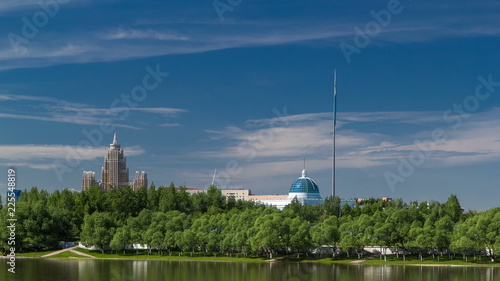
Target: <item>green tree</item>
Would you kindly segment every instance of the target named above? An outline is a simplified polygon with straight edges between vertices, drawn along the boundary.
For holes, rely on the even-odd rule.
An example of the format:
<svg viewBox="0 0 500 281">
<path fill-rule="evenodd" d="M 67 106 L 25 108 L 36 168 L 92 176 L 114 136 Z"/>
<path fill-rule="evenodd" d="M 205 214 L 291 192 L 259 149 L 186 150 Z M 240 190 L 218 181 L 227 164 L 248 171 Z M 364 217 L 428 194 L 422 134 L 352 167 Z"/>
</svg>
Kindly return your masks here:
<svg viewBox="0 0 500 281">
<path fill-rule="evenodd" d="M 128 187 L 123 187 L 115 188 L 111 189 L 105 196 L 106 208 L 112 215 L 116 219 L 121 222 L 125 221 L 128 217 L 132 216 L 136 216 L 140 210 L 139 206 L 136 200 L 137 199 L 136 195 L 132 189 Z"/>
<path fill-rule="evenodd" d="M 36 190 L 30 195 L 34 195 L 26 201 L 19 202 L 16 207 L 16 216 L 19 222 L 16 229 L 16 234 L 23 238 L 21 243 L 24 245 L 31 248 L 54 248 L 58 247 L 58 242 L 63 239 L 65 229 L 61 226 L 62 221 L 58 221 L 49 210 L 49 207 L 47 203 L 47 197 Z"/>
<path fill-rule="evenodd" d="M 464 221 L 458 222 L 455 227 L 450 245 L 450 249 L 456 252 L 461 252 L 463 255 L 463 259 L 467 260 L 466 255 L 471 252 L 477 250 L 481 249 L 481 244 L 479 240 L 474 238 L 479 237 L 478 229 L 476 227 L 477 219 L 473 218 L 478 215 L 473 216 L 468 218 Z"/>
<path fill-rule="evenodd" d="M 449 248 L 451 243 L 454 226 L 455 225 L 451 218 L 447 215 L 438 220 L 435 224 L 435 230 L 433 238 L 433 245 L 438 248 L 441 255 L 445 249 Z"/>
<path fill-rule="evenodd" d="M 159 200 L 160 196 L 160 191 L 161 190 L 157 189 L 153 181 L 147 191 L 147 208 L 153 212 L 158 211 Z"/>
<path fill-rule="evenodd" d="M 380 246 L 381 259 L 383 257 L 386 261 L 386 252 L 392 241 L 390 240 L 389 236 L 390 229 L 386 222 L 388 214 L 387 215 L 388 211 L 377 211 L 372 218 L 374 226 L 373 227 L 373 243 Z"/>
<path fill-rule="evenodd" d="M 411 228 L 409 233 L 410 241 L 410 246 L 418 248 L 419 258 L 422 262 L 423 258 L 423 252 L 426 248 L 435 246 L 434 241 L 435 233 L 435 229 L 433 221 L 431 219 L 427 219 L 423 226 L 421 221 L 416 221 L 412 223 Z"/>
<path fill-rule="evenodd" d="M 133 243 L 138 243 L 143 245 L 147 245 L 146 237 L 145 233 L 147 229 L 151 223 L 153 212 L 148 209 L 144 209 L 139 213 L 137 217 L 132 217 L 128 218 L 126 223 L 127 229 L 130 233 L 130 238 Z"/>
<path fill-rule="evenodd" d="M 403 250 L 403 260 L 406 260 L 406 252 L 408 245 L 411 241 L 411 237 L 409 234 L 413 222 L 420 220 L 418 213 L 418 209 L 414 208 L 402 208 L 400 209 L 390 209 L 386 221 L 385 230 L 390 246 L 395 246 Z"/>
<path fill-rule="evenodd" d="M 177 233 L 182 233 L 184 230 L 189 228 L 189 219 L 187 215 L 178 211 L 171 211 L 166 214 L 166 222 L 164 226 L 165 233 L 164 236 L 163 245 L 168 251 L 170 256 L 172 254 L 172 249 L 178 245 L 176 239 L 182 236 Z"/>
<path fill-rule="evenodd" d="M 95 212 L 105 212 L 105 196 L 99 186 L 93 186 L 88 189 L 80 193 L 76 198 L 76 202 L 79 206 L 78 207 L 83 214 L 91 214 Z"/>
<path fill-rule="evenodd" d="M 192 209 L 192 204 L 190 196 L 185 185 L 181 185 L 178 192 L 177 193 L 177 198 L 178 210 L 185 213 L 191 213 Z"/>
<path fill-rule="evenodd" d="M 147 228 L 143 235 L 144 241 L 148 247 L 150 255 L 153 248 L 157 250 L 159 256 L 162 252 L 164 243 L 164 238 L 166 230 L 165 231 L 165 226 L 167 222 L 167 217 L 166 213 L 160 212 L 154 212 L 152 215 L 150 224 Z"/>
<path fill-rule="evenodd" d="M 350 204 L 344 204 L 341 209 L 341 216 L 348 216 L 352 214 L 352 208 L 348 205 Z"/>
<path fill-rule="evenodd" d="M 339 227 L 340 223 L 338 218 L 335 216 L 331 216 L 321 223 L 316 225 L 311 228 L 311 234 L 312 240 L 315 245 L 319 246 L 326 245 L 330 245 L 332 249 L 332 254 L 334 258 L 337 251 L 337 245 L 340 240 L 340 232 Z"/>
<path fill-rule="evenodd" d="M 119 227 L 116 231 L 110 243 L 110 246 L 114 251 L 118 252 L 122 251 L 124 255 L 126 247 L 132 243 L 130 232 L 130 230 L 125 227 Z"/>
<path fill-rule="evenodd" d="M 269 257 L 272 258 L 274 253 L 279 249 L 285 246 L 283 239 L 284 231 L 283 216 L 279 213 L 273 213 L 264 215 L 256 219 L 253 227 L 253 231 L 251 230 L 250 242 L 252 247 L 252 250 L 257 251 L 262 251 L 269 254 Z"/>
<path fill-rule="evenodd" d="M 135 212 L 137 213 L 148 207 L 148 191 L 146 187 L 142 187 L 140 188 L 134 192 L 134 199 L 136 206 Z"/>
<path fill-rule="evenodd" d="M 177 232 L 177 237 L 176 242 L 178 247 L 183 251 L 191 250 L 190 251 L 190 256 L 193 256 L 196 247 L 198 243 L 197 244 L 196 233 L 190 228 L 182 232 Z"/>
<path fill-rule="evenodd" d="M 178 201 L 177 194 L 174 183 L 172 182 L 168 188 L 163 190 L 160 195 L 159 204 L 159 211 L 166 212 L 171 211 L 178 210 L 177 201 Z"/>
<path fill-rule="evenodd" d="M 206 193 L 204 192 L 199 192 L 192 195 L 191 196 L 192 205 L 193 209 L 193 212 L 198 212 L 203 213 L 207 212 L 209 205 L 208 201 L 208 197 Z"/>
<path fill-rule="evenodd" d="M 86 215 L 84 218 L 84 223 L 82 227 L 81 238 L 85 246 L 93 246 L 98 247 L 101 251 L 101 253 L 104 253 L 105 247 L 110 243 L 113 238 L 115 231 L 116 226 L 114 221 L 110 213 L 104 212 L 95 212 L 90 215 Z"/>
<path fill-rule="evenodd" d="M 329 216 L 333 216 L 340 217 L 341 208 L 340 203 L 341 205 L 341 201 L 339 197 L 337 196 L 334 197 L 330 195 L 331 196 L 327 196 L 324 201 L 323 206 L 324 209 Z"/>
<path fill-rule="evenodd" d="M 442 206 L 444 214 L 445 215 L 449 216 L 449 217 L 453 223 L 454 223 L 458 222 L 461 218 L 462 214 L 462 209 L 458 200 L 457 196 L 452 194 L 448 199 L 446 203 Z"/>
<path fill-rule="evenodd" d="M 340 232 L 341 236 L 339 245 L 341 245 L 348 252 L 350 247 L 354 247 L 359 258 L 357 259 L 361 258 L 362 252 L 366 246 L 372 243 L 373 232 L 374 230 L 373 226 L 373 222 L 369 216 L 363 213 L 360 217 L 343 217 L 340 226 Z"/>
<path fill-rule="evenodd" d="M 209 207 L 213 207 L 219 209 L 225 209 L 226 205 L 226 199 L 222 194 L 221 190 L 216 187 L 217 186 L 211 185 L 207 191 L 207 202 Z"/>
<path fill-rule="evenodd" d="M 457 249 L 461 249 L 463 250 L 470 247 L 477 250 L 482 249 L 486 249 L 490 257 L 492 262 L 494 262 L 497 254 L 500 250 L 500 208 L 494 208 L 484 212 L 483 212 L 466 220 L 465 223 L 459 223 L 457 226 L 457 230 L 452 243 L 452 248 Z"/>
<path fill-rule="evenodd" d="M 12 240 L 9 244 L 10 233 L 10 229 L 8 228 L 9 224 L 7 220 L 8 216 L 8 208 L 3 208 L 0 212 L 0 238 L 1 248 L 5 254 L 11 247 L 14 247 L 18 249 L 20 245 L 20 237 L 16 236 L 17 240 Z M 11 243 L 16 243 L 14 244 Z"/>
</svg>

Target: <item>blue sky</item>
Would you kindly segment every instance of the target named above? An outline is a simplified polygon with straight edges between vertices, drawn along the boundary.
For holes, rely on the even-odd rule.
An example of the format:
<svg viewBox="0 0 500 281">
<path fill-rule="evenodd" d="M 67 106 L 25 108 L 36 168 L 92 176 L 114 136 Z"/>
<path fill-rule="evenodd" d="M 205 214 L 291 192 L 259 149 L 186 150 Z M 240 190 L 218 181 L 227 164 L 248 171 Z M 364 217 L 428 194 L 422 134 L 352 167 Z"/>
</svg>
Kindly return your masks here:
<svg viewBox="0 0 500 281">
<path fill-rule="evenodd" d="M 145 170 L 156 185 L 185 184 L 189 187 L 204 188 L 210 184 L 213 170 L 218 169 L 218 186 L 250 188 L 255 194 L 286 194 L 292 181 L 300 175 L 305 157 L 308 175 L 316 180 L 324 197 L 331 192 L 331 141 L 333 69 L 338 69 L 337 192 L 342 198 L 367 197 L 400 197 L 407 201 L 444 200 L 452 193 L 457 195 L 466 209 L 485 209 L 498 206 L 500 174 L 500 85 L 500 53 L 499 3 L 495 1 L 321 1 L 112 1 L 75 0 L 41 1 L 22 0 L 0 2 L 0 133 L 0 166 L 5 175 L 0 178 L 0 188 L 6 190 L 6 168 L 16 167 L 20 188 L 35 186 L 52 191 L 65 188 L 81 189 L 81 171 L 94 170 L 99 180 L 104 154 L 115 130 L 126 155 L 132 178 L 135 170 Z M 345 55 L 346 46 L 350 46 L 351 54 Z"/>
</svg>

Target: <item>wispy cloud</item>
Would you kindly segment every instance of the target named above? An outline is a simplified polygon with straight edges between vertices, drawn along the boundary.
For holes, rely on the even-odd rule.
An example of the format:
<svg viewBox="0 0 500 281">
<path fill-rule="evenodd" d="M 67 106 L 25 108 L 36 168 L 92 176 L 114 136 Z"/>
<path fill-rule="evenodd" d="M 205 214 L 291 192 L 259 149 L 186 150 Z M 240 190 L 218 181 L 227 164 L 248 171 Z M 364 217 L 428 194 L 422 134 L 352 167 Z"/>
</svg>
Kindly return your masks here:
<svg viewBox="0 0 500 281">
<path fill-rule="evenodd" d="M 102 157 L 106 153 L 107 147 L 84 147 L 60 145 L 40 145 L 29 144 L 25 145 L 0 145 L 0 159 L 5 160 L 22 160 L 20 161 L 38 159 L 66 159 L 69 152 L 73 156 L 78 156 L 77 160 L 90 160 Z M 133 156 L 142 154 L 145 151 L 139 146 L 127 147 L 127 155 Z M 80 153 L 72 153 L 77 151 Z"/>
<path fill-rule="evenodd" d="M 55 161 L 66 161 L 68 156 L 71 155 L 72 161 L 89 160 L 100 158 L 105 155 L 107 147 L 87 147 L 60 145 L 42 145 L 28 144 L 26 145 L 0 145 L 0 166 L 17 167 L 24 167 L 42 170 L 51 170 L 54 168 L 52 163 Z M 127 147 L 127 155 L 131 156 L 140 155 L 146 151 L 139 146 Z"/>
<path fill-rule="evenodd" d="M 16 8 L 24 8 L 33 6 L 38 5 L 36 4 L 40 1 L 34 0 L 4 0 L 0 2 L 0 11 L 3 11 Z"/>
<path fill-rule="evenodd" d="M 178 127 L 181 125 L 178 123 L 162 123 L 164 124 L 160 124 L 159 126 L 166 127 Z"/>
<path fill-rule="evenodd" d="M 118 28 L 119 29 L 109 31 L 103 34 L 101 38 L 109 40 L 126 39 L 152 39 L 157 40 L 176 41 L 180 40 L 181 41 L 188 40 L 189 37 L 177 34 L 171 31 L 162 31 L 149 29 L 145 30 L 136 29 L 128 28 L 130 29 Z"/>
<path fill-rule="evenodd" d="M 163 107 L 141 108 L 96 108 L 86 104 L 69 102 L 57 98 L 21 95 L 6 95 L 0 95 L 0 102 L 12 102 L 16 103 L 13 112 L 0 112 L 0 118 L 26 120 L 31 120 L 82 125 L 99 125 L 104 118 L 109 119 L 115 126 L 120 127 L 134 129 L 139 129 L 139 127 L 125 123 L 120 116 L 129 111 L 146 114 L 155 114 L 160 115 L 164 118 L 176 118 L 179 114 L 187 112 L 187 110 L 174 108 Z M 29 102 L 37 102 L 32 104 Z"/>
<path fill-rule="evenodd" d="M 0 58 L 4 61 L 0 69 L 7 69 L 27 67 L 40 67 L 68 63 L 79 63 L 122 60 L 166 55 L 187 54 L 237 48 L 298 44 L 317 44 L 322 47 L 330 45 L 333 51 L 338 50 L 339 42 L 352 40 L 355 34 L 354 27 L 364 28 L 365 24 L 373 19 L 369 11 L 384 7 L 369 3 L 364 17 L 357 8 L 354 12 L 346 8 L 346 14 L 339 17 L 320 15 L 313 20 L 303 17 L 298 18 L 293 16 L 272 20 L 247 20 L 236 18 L 223 24 L 215 17 L 211 20 L 179 17 L 179 14 L 170 13 L 171 17 L 168 21 L 156 18 L 149 19 L 139 16 L 128 22 L 111 22 L 106 26 L 84 28 L 70 25 L 66 28 L 52 30 L 47 26 L 47 32 L 39 34 L 26 45 L 27 52 L 16 54 L 7 38 L 0 38 Z M 495 37 L 500 35 L 500 27 L 490 24 L 495 21 L 500 7 L 492 0 L 484 3 L 471 5 L 464 3 L 446 3 L 439 5 L 413 2 L 405 7 L 401 14 L 394 15 L 393 20 L 372 40 L 372 44 L 398 44 L 412 42 L 426 42 L 448 38 L 479 37 L 484 36 Z M 29 4 L 37 1 L 21 1 L 20 3 Z M 15 1 L 9 1 L 7 5 L 13 6 Z M 453 9 L 448 8 L 453 4 Z"/>
<path fill-rule="evenodd" d="M 425 165 L 443 167 L 494 161 L 500 160 L 500 125 L 496 121 L 500 116 L 500 109 L 496 108 L 487 112 L 472 114 L 457 131 L 442 120 L 442 114 L 438 112 L 393 112 L 351 112 L 339 114 L 339 118 L 344 124 L 337 132 L 337 164 L 339 168 L 357 168 L 378 167 L 398 164 L 399 157 L 408 157 L 412 152 L 422 150 L 416 143 L 427 141 L 431 138 L 432 130 L 438 128 L 443 129 L 446 133 L 446 139 L 432 144 L 435 146 Z M 304 156 L 308 157 L 311 166 L 318 170 L 326 170 L 331 169 L 332 129 L 331 113 L 317 113 L 290 116 L 286 118 L 288 126 L 269 127 L 270 119 L 250 120 L 242 127 L 232 126 L 219 131 L 215 130 L 206 131 L 213 139 L 224 145 L 217 150 L 198 153 L 195 155 L 210 158 L 235 159 L 245 164 L 245 171 L 253 170 L 267 174 L 271 170 L 275 173 L 290 171 L 289 168 Z M 405 134 L 398 133 L 388 134 L 369 132 L 357 128 L 359 124 L 378 122 L 400 124 L 417 123 L 422 125 Z M 248 173 L 255 177 L 260 174 Z"/>
</svg>

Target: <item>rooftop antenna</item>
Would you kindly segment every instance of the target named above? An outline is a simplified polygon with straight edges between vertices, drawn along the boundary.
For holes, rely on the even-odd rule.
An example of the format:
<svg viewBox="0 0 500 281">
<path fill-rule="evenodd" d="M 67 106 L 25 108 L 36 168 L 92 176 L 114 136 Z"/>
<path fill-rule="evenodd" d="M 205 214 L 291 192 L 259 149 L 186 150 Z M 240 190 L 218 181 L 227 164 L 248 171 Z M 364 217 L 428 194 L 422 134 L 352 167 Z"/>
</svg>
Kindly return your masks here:
<svg viewBox="0 0 500 281">
<path fill-rule="evenodd" d="M 215 169 L 212 180 L 211 186 L 214 186 L 215 178 L 217 170 Z"/>
<path fill-rule="evenodd" d="M 333 142 L 332 147 L 333 145 L 332 158 L 332 197 L 334 198 L 336 195 L 336 160 L 335 162 L 336 154 L 336 126 L 337 104 L 337 95 L 336 82 L 337 84 L 336 77 L 336 69 L 334 69 L 334 83 L 333 92 L 334 96 L 333 105 Z"/>
</svg>

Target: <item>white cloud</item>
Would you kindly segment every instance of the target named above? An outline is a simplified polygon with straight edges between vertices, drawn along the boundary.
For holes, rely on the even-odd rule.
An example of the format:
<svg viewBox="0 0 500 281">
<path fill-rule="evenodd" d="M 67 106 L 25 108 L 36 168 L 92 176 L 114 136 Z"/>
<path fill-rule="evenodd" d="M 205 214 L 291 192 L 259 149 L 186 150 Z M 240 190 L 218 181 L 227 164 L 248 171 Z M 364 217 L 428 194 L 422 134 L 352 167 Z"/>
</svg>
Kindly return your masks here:
<svg viewBox="0 0 500 281">
<path fill-rule="evenodd" d="M 187 110 L 174 108 L 156 107 L 158 108 L 129 108 L 129 110 L 135 111 L 139 111 L 143 112 L 150 113 L 160 114 L 168 116 L 175 116 L 179 114 L 179 113 L 183 113 L 187 112 Z"/>
<path fill-rule="evenodd" d="M 176 34 L 175 32 L 169 32 L 153 30 L 149 29 L 145 30 L 133 29 L 131 28 L 127 29 L 119 28 L 115 30 L 111 30 L 106 33 L 102 35 L 103 39 L 111 40 L 124 39 L 150 39 L 172 41 L 184 41 L 189 39 L 189 37 Z"/>
<path fill-rule="evenodd" d="M 421 149 L 416 143 L 430 140 L 434 129 L 442 129 L 446 134 L 446 140 L 434 143 L 426 143 L 424 151 L 426 155 L 425 165 L 442 167 L 494 161 L 500 161 L 500 124 L 496 121 L 500 116 L 500 109 L 494 109 L 487 112 L 472 114 L 459 129 L 454 130 L 451 125 L 441 120 L 440 112 L 423 114 L 422 112 L 395 112 L 345 113 L 339 116 L 345 125 L 337 131 L 337 167 L 342 168 L 364 168 L 397 165 L 400 157 L 408 158 L 410 154 Z M 308 165 L 313 166 L 315 170 L 324 170 L 331 169 L 332 138 L 331 113 L 318 113 L 289 116 L 285 118 L 288 125 L 272 128 L 268 125 L 272 119 L 250 120 L 242 127 L 231 126 L 219 131 L 207 131 L 214 139 L 226 145 L 217 150 L 196 153 L 196 157 L 218 158 L 238 161 L 250 176 L 264 176 L 270 174 L 290 173 L 290 167 L 305 156 L 308 160 Z M 427 129 L 414 129 L 411 133 L 402 134 L 395 132 L 391 134 L 382 134 L 353 129 L 351 125 L 375 122 L 408 124 L 417 123 Z M 434 148 L 429 154 L 428 147 Z"/>
<path fill-rule="evenodd" d="M 0 166 L 9 167 L 23 167 L 40 170 L 53 170 L 56 163 L 64 163 L 69 162 L 73 164 L 76 161 L 87 161 L 101 158 L 105 155 L 108 148 L 106 147 L 87 147 L 79 146 L 57 145 L 43 145 L 27 144 L 25 145 L 0 145 Z M 134 156 L 143 154 L 146 152 L 139 146 L 131 146 L 126 149 L 127 156 Z"/>
<path fill-rule="evenodd" d="M 41 11 L 40 2 L 44 3 L 45 2 L 49 2 L 51 1 L 29 0 L 4 0 L 0 1 L 0 11 L 6 11 L 14 9 L 40 9 Z M 69 1 L 69 0 L 65 2 L 63 1 L 56 1 L 60 4 L 66 5 L 79 2 L 81 3 L 86 2 L 92 2 L 92 0 L 73 0 Z"/>
<path fill-rule="evenodd" d="M 179 114 L 187 112 L 187 110 L 175 108 L 161 107 L 143 108 L 128 108 L 124 107 L 114 108 L 95 108 L 88 104 L 74 103 L 54 98 L 22 95 L 0 95 L 0 102 L 23 102 L 23 108 L 16 107 L 16 113 L 0 113 L 0 118 L 27 120 L 33 120 L 50 122 L 67 123 L 82 125 L 99 125 L 102 121 L 106 119 L 112 122 L 114 126 L 132 129 L 139 129 L 139 127 L 127 124 L 124 124 L 123 115 L 128 115 L 128 111 L 147 114 L 157 114 L 167 118 L 176 118 Z M 40 101 L 46 102 L 41 105 Z M 31 104 L 28 102 L 38 102 Z"/>
<path fill-rule="evenodd" d="M 77 160 L 92 160 L 98 158 L 102 158 L 108 148 L 106 147 L 89 147 L 58 145 L 42 145 L 28 144 L 26 145 L 0 145 L 0 159 L 4 160 L 25 162 L 27 160 L 64 160 L 68 159 Z M 144 150 L 139 146 L 127 147 L 127 156 L 133 156 L 143 154 Z"/>
<path fill-rule="evenodd" d="M 234 20 L 223 25 L 215 18 L 211 21 L 193 19 L 171 20 L 164 22 L 157 19 L 136 19 L 128 23 L 116 23 L 117 27 L 105 27 L 98 29 L 78 30 L 70 26 L 66 31 L 53 31 L 42 34 L 33 39 L 25 46 L 28 52 L 16 54 L 5 37 L 3 43 L 4 49 L 0 49 L 0 57 L 5 61 L 1 69 L 7 69 L 27 67 L 40 67 L 58 64 L 110 61 L 167 55 L 198 53 L 224 49 L 309 43 L 331 46 L 332 50 L 336 50 L 341 41 L 351 42 L 355 34 L 354 27 L 364 28 L 365 24 L 374 19 L 368 11 L 363 17 L 359 13 L 332 18 L 319 18 L 312 21 L 306 18 L 288 18 L 272 21 L 256 21 Z M 412 3 L 412 7 L 405 8 L 400 15 L 394 15 L 394 20 L 372 39 L 372 44 L 423 42 L 438 40 L 442 38 L 496 36 L 500 35 L 500 28 L 490 22 L 495 22 L 498 8 L 496 3 L 492 2 L 472 7 L 463 4 L 450 12 L 448 6 L 430 6 L 419 3 Z"/>
<path fill-rule="evenodd" d="M 9 9 L 25 7 L 33 6 L 38 5 L 36 4 L 40 1 L 34 0 L 4 0 L 0 2 L 0 11 L 5 10 L 9 10 Z"/>
<path fill-rule="evenodd" d="M 0 161 L 0 165 L 6 167 L 15 167 L 13 168 L 23 167 L 40 170 L 53 170 L 54 165 L 46 163 L 44 164 L 40 164 L 32 162 L 13 162 L 1 163 Z"/>
<path fill-rule="evenodd" d="M 166 127 L 178 127 L 181 125 L 178 123 L 162 123 L 164 124 L 160 124 L 159 126 Z"/>
</svg>

